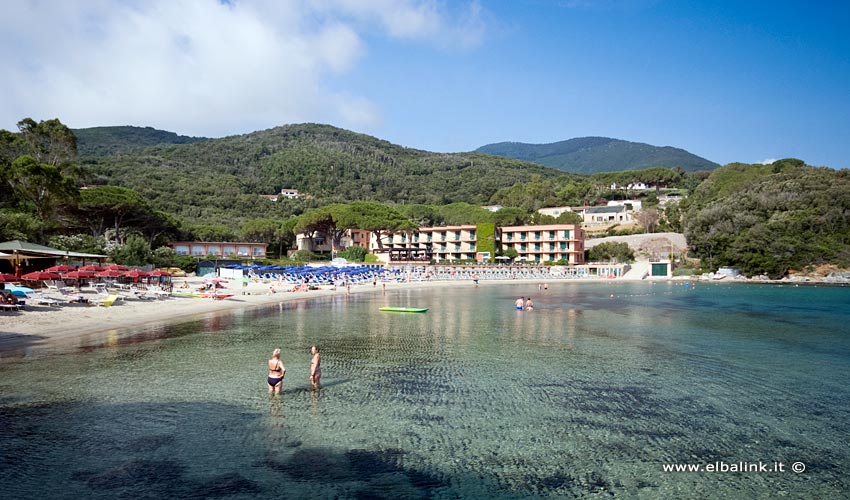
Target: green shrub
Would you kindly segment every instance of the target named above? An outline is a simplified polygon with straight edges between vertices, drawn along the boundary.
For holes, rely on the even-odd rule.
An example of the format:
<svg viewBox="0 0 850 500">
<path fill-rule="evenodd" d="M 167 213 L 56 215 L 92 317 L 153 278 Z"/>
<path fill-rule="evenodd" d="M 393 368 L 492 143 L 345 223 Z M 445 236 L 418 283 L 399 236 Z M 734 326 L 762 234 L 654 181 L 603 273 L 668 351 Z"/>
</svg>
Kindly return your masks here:
<svg viewBox="0 0 850 500">
<path fill-rule="evenodd" d="M 336 254 L 337 256 L 345 259 L 351 262 L 363 262 L 368 250 L 360 246 L 351 246 L 342 251 Z"/>
<path fill-rule="evenodd" d="M 298 262 L 307 262 L 319 260 L 319 256 L 316 254 L 307 250 L 298 250 L 290 256 L 291 260 Z"/>
<path fill-rule="evenodd" d="M 375 263 L 379 262 L 379 261 L 376 255 L 370 253 L 365 255 L 364 262 L 369 263 Z"/>
</svg>

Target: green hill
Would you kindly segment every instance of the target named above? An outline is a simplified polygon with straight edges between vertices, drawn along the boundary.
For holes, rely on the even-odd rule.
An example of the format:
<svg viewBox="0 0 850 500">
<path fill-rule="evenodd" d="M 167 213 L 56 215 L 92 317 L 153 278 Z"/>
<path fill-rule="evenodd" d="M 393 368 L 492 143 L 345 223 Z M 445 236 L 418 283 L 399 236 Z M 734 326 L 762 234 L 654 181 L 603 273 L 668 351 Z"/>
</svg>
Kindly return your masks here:
<svg viewBox="0 0 850 500">
<path fill-rule="evenodd" d="M 604 172 L 632 170 L 639 170 L 656 167 L 674 168 L 679 167 L 686 171 L 713 170 L 720 165 L 680 149 L 667 146 L 663 147 L 602 137 L 585 137 L 547 144 L 531 144 L 515 142 L 504 142 L 487 145 L 477 149 L 478 152 L 536 163 L 572 173 L 589 174 Z"/>
<path fill-rule="evenodd" d="M 182 136 L 175 133 L 156 129 L 149 127 L 122 126 L 96 127 L 72 130 L 77 139 L 78 154 L 83 158 L 100 157 L 137 152 L 147 147 L 170 144 L 187 144 L 207 140 L 207 138 Z"/>
<path fill-rule="evenodd" d="M 119 155 L 89 154 L 84 163 L 96 184 L 116 184 L 137 190 L 158 209 L 173 213 L 191 222 L 232 223 L 256 217 L 285 216 L 301 208 L 329 203 L 361 200 L 403 204 L 466 202 L 485 205 L 496 191 L 530 179 L 535 175 L 545 178 L 564 176 L 562 172 L 532 163 L 478 153 L 441 154 L 402 147 L 370 136 L 320 124 L 300 124 L 283 126 L 249 134 L 180 144 L 169 143 L 146 147 L 117 146 L 110 126 L 99 129 L 100 133 L 79 139 L 90 152 L 121 151 Z M 299 202 L 271 203 L 257 195 L 278 193 L 283 188 L 296 189 L 305 196 Z M 151 134 L 152 139 L 181 137 L 167 133 Z M 124 127 L 116 135 L 127 138 Z"/>
</svg>

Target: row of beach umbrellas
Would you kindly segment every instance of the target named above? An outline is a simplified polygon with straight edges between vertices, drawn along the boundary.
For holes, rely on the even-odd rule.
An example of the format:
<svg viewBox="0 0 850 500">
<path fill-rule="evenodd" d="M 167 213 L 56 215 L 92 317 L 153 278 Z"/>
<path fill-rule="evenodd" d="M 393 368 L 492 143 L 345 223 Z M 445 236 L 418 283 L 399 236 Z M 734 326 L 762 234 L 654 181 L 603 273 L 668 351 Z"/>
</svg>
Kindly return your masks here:
<svg viewBox="0 0 850 500">
<path fill-rule="evenodd" d="M 95 266 L 84 266 L 78 269 L 72 268 L 68 266 L 55 266 L 42 271 L 37 271 L 25 274 L 18 278 L 13 275 L 4 273 L 0 274 L 0 282 L 27 281 L 44 281 L 66 279 L 116 278 L 122 277 L 137 278 L 170 276 L 170 273 L 164 271 L 156 270 L 148 272 L 132 269 L 122 266 L 115 265 L 102 268 Z M 97 268 L 97 270 L 90 268 Z"/>
</svg>

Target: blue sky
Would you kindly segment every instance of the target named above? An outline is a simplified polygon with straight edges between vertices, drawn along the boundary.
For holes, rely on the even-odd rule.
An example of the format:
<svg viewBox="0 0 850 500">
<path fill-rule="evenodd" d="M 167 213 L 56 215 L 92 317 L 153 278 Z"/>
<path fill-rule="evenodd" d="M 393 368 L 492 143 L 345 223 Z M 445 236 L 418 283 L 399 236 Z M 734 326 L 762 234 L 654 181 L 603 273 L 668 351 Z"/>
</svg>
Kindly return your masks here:
<svg viewBox="0 0 850 500">
<path fill-rule="evenodd" d="M 184 134 L 218 137 L 299 122 L 329 123 L 411 147 L 435 151 L 467 151 L 492 142 L 508 140 L 541 143 L 595 135 L 683 148 L 719 163 L 754 162 L 790 157 L 837 168 L 850 168 L 850 2 L 708 2 L 645 0 L 520 0 L 510 1 L 348 0 L 230 0 L 78 1 L 13 3 L 0 23 L 0 40 L 6 53 L 6 76 L 0 83 L 0 128 L 12 129 L 25 115 L 38 119 L 58 118 L 72 127 L 127 124 L 160 128 Z"/>
</svg>

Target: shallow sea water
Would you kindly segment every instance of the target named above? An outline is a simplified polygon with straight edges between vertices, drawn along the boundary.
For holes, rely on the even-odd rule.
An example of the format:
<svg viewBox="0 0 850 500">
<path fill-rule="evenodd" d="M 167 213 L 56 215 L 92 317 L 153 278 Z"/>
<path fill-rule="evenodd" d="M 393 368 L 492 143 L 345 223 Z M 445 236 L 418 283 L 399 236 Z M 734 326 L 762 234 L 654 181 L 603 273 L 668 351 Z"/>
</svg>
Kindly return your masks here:
<svg viewBox="0 0 850 500">
<path fill-rule="evenodd" d="M 82 346 L 60 350 L 34 347 L 0 360 L 0 498 L 611 498 L 845 498 L 850 496 L 850 450 L 850 288 L 667 283 L 607 284 L 552 283 L 546 292 L 530 284 L 395 291 L 288 303 L 263 310 L 208 317 L 183 324 L 89 337 Z M 663 472 L 664 464 L 783 463 L 786 472 Z M 274 347 L 281 347 L 287 372 L 282 396 L 267 396 L 265 363 Z M 309 390 L 310 345 L 322 346 L 323 389 Z M 426 314 L 380 313 L 383 304 L 431 308 Z M 535 312 L 517 312 L 512 304 L 518 295 L 534 297 Z M 789 471 L 795 461 L 807 465 L 803 474 Z"/>
</svg>

